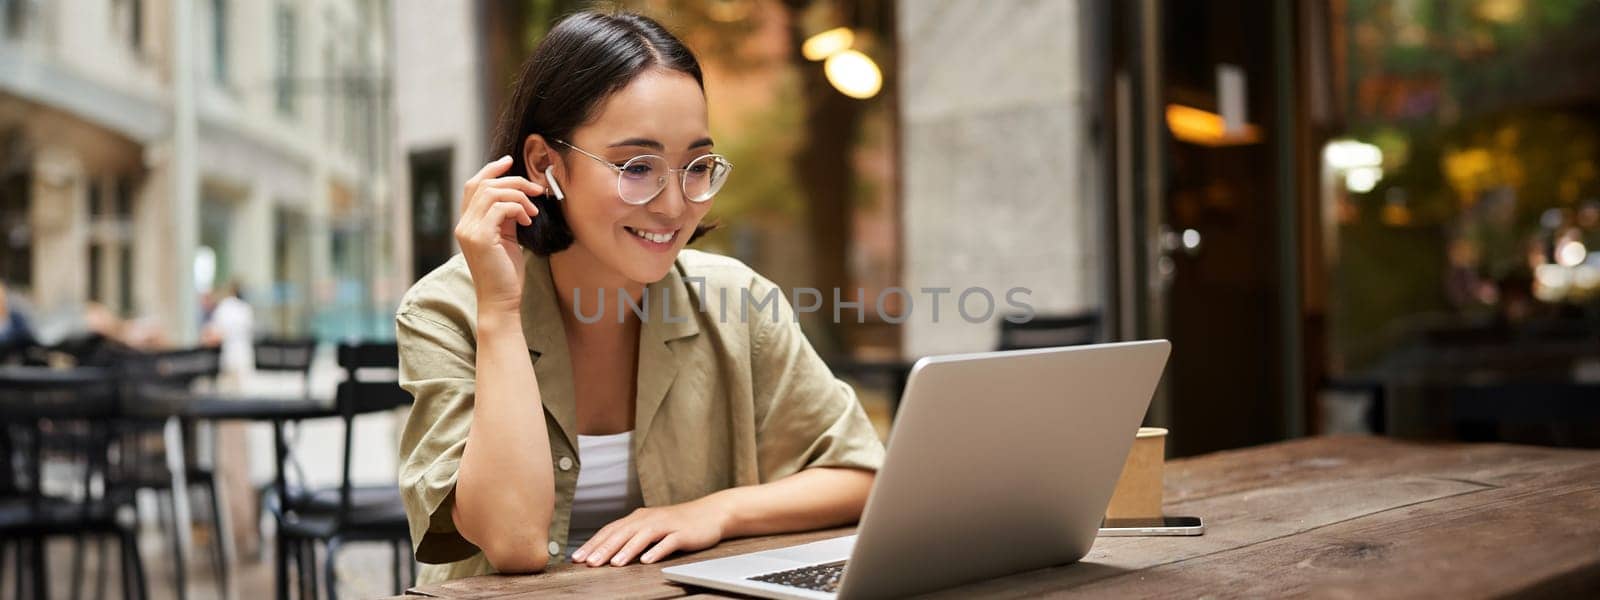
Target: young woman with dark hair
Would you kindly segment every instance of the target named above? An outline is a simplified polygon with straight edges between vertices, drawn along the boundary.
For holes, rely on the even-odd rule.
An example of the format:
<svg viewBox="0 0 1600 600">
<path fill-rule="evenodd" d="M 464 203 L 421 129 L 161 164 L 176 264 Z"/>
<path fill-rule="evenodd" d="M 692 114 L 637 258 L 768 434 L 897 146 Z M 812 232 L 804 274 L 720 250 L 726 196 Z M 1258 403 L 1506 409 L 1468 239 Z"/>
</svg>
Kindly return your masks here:
<svg viewBox="0 0 1600 600">
<path fill-rule="evenodd" d="M 549 32 L 522 69 L 496 137 L 497 158 L 464 185 L 456 238 L 463 252 L 416 283 L 396 311 L 402 385 L 417 399 L 400 441 L 400 486 L 424 583 L 493 572 L 535 572 L 566 558 L 593 566 L 659 561 L 675 552 L 704 549 L 728 538 L 834 526 L 858 519 L 884 449 L 850 387 L 834 377 L 804 337 L 779 287 L 736 260 L 683 247 L 708 229 L 702 222 L 733 166 L 712 149 L 701 69 L 692 52 L 658 24 L 637 14 L 584 12 L 564 18 Z"/>
</svg>

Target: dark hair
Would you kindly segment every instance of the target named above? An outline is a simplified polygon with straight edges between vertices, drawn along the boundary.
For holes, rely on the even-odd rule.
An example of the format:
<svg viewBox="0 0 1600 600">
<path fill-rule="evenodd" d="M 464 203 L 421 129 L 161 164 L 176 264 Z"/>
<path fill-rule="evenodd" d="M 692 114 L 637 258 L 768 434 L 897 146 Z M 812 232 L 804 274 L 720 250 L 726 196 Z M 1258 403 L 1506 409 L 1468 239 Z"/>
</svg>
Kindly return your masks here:
<svg viewBox="0 0 1600 600">
<path fill-rule="evenodd" d="M 602 100 L 654 67 L 690 74 L 704 92 L 704 83 L 699 63 L 691 51 L 661 25 L 648 17 L 630 12 L 604 13 L 590 10 L 567 15 L 550 30 L 521 69 L 495 135 L 492 156 L 510 155 L 514 161 L 505 176 L 529 177 L 523 154 L 524 139 L 533 134 L 541 134 L 547 139 L 569 139 L 576 128 L 589 121 Z M 575 239 L 560 202 L 548 195 L 532 198 L 539 211 L 531 226 L 517 226 L 518 243 L 538 254 L 547 255 L 569 248 Z M 716 226 L 700 224 L 690 238 L 691 243 Z M 552 144 L 551 148 L 566 157 L 567 148 Z"/>
</svg>

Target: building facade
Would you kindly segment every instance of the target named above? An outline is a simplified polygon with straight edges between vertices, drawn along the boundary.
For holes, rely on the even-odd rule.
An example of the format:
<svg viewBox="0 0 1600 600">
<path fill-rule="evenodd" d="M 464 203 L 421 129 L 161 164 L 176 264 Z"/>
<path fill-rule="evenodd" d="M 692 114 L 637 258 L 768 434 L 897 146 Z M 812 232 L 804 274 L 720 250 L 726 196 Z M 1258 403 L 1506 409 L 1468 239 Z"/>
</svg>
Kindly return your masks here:
<svg viewBox="0 0 1600 600">
<path fill-rule="evenodd" d="M 197 330 L 199 295 L 236 281 L 255 308 L 258 335 L 383 336 L 378 319 L 398 296 L 390 271 L 392 230 L 387 224 L 389 120 L 392 89 L 386 75 L 392 44 L 386 1 L 280 0 L 253 3 L 236 0 L 2 0 L 0 6 L 0 228 L 5 231 L 0 277 L 30 294 L 42 310 L 100 303 L 125 317 L 145 320 L 181 344 Z M 193 124 L 193 142 L 179 143 L 183 121 Z M 179 68 L 188 69 L 193 86 L 180 85 Z"/>
</svg>

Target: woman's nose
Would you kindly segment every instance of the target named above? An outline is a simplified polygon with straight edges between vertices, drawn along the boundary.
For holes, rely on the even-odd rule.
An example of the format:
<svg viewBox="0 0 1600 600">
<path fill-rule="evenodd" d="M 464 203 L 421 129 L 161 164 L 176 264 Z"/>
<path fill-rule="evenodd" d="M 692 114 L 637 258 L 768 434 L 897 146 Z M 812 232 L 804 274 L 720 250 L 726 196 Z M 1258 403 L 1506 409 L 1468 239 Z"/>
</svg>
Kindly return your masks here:
<svg viewBox="0 0 1600 600">
<path fill-rule="evenodd" d="M 682 192 L 681 175 L 677 173 L 669 173 L 667 184 L 661 192 L 647 204 L 648 211 L 672 219 L 677 219 L 685 211 L 687 201 Z"/>
</svg>

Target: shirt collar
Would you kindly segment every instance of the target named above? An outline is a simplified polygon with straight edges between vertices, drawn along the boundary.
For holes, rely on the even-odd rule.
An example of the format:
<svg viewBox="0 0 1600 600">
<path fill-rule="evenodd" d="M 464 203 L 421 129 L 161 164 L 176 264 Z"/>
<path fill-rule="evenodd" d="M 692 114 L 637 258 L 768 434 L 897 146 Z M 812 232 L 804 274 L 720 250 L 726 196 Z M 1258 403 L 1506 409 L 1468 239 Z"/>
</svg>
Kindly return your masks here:
<svg viewBox="0 0 1600 600">
<path fill-rule="evenodd" d="M 672 348 L 677 341 L 697 335 L 700 330 L 696 314 L 700 309 L 686 282 L 681 261 L 676 261 L 663 278 L 646 286 L 648 302 L 640 333 L 633 444 L 636 451 L 643 443 L 650 424 L 687 357 Z M 577 434 L 571 362 L 548 258 L 523 249 L 526 260 L 524 292 L 520 311 L 524 335 L 540 386 L 543 406 L 564 432 L 570 449 L 577 449 Z M 607 296 L 607 304 L 614 309 L 615 299 Z"/>
</svg>

